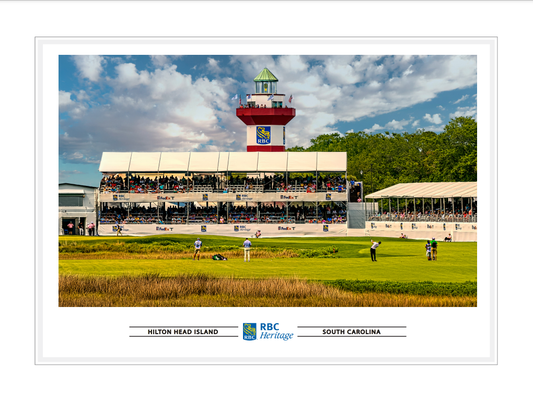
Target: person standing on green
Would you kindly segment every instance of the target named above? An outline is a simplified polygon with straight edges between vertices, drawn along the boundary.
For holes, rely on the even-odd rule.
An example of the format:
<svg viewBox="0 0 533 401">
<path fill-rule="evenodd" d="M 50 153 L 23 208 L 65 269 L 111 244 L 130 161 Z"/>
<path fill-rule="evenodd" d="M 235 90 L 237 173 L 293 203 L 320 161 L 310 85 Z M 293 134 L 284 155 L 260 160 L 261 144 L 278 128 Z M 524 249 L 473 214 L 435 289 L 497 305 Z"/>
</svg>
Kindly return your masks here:
<svg viewBox="0 0 533 401">
<path fill-rule="evenodd" d="M 437 242 L 433 236 L 431 243 L 431 249 L 432 259 L 435 260 L 436 260 L 437 256 Z"/>
</svg>

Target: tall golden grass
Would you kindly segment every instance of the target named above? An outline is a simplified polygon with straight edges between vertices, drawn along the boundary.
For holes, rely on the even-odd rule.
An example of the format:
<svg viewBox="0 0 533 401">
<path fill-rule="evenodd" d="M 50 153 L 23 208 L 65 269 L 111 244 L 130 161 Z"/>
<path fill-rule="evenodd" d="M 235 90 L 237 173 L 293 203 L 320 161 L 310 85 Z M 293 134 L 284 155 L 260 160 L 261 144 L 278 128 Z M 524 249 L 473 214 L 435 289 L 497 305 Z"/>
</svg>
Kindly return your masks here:
<svg viewBox="0 0 533 401">
<path fill-rule="evenodd" d="M 66 307 L 473 307 L 477 306 L 477 297 L 427 296 L 396 294 L 366 293 L 362 294 L 347 292 L 318 283 L 309 283 L 298 278 L 285 279 L 279 278 L 257 279 L 216 278 L 203 275 L 192 275 L 172 277 L 164 277 L 153 275 L 138 277 L 85 277 L 69 275 L 59 277 L 59 307 Z"/>
</svg>

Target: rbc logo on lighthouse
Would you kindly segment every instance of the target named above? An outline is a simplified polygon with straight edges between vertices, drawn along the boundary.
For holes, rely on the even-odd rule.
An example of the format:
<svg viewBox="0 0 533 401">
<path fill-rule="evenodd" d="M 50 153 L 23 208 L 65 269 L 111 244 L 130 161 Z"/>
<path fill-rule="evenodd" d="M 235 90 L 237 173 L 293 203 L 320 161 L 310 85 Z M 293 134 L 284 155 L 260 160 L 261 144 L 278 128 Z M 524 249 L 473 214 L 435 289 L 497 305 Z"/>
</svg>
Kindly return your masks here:
<svg viewBox="0 0 533 401">
<path fill-rule="evenodd" d="M 257 126 L 256 132 L 257 144 L 270 144 L 271 142 L 271 127 L 261 126 Z"/>
</svg>

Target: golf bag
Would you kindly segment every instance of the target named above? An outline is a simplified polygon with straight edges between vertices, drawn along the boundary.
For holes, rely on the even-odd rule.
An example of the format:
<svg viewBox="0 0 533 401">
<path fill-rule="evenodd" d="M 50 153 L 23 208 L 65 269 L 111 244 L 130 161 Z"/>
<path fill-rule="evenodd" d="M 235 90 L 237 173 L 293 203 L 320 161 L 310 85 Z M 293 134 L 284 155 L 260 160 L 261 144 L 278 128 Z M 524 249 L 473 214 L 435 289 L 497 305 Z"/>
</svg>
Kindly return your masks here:
<svg viewBox="0 0 533 401">
<path fill-rule="evenodd" d="M 219 254 L 214 254 L 216 255 L 213 255 L 212 259 L 215 260 L 226 260 L 228 259 Z"/>
</svg>

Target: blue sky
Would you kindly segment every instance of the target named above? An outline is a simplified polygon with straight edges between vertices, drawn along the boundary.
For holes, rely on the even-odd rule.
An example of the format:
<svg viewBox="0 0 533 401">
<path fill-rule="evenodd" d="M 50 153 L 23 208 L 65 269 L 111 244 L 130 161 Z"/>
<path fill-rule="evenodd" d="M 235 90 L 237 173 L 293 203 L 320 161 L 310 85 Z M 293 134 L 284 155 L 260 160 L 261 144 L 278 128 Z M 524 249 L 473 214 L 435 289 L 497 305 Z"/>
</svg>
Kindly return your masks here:
<svg viewBox="0 0 533 401">
<path fill-rule="evenodd" d="M 239 101 L 230 100 L 236 93 L 243 98 L 254 91 L 253 80 L 265 66 L 278 78 L 278 92 L 293 96 L 297 115 L 287 126 L 287 147 L 310 145 L 310 139 L 327 132 L 414 132 L 418 129 L 440 133 L 449 120 L 457 116 L 477 116 L 477 61 L 475 56 L 252 56 L 245 55 L 235 56 L 72 56 L 64 55 L 59 59 L 59 181 L 97 186 L 101 177 L 97 169 L 103 151 L 246 151 L 246 127 L 234 114 Z"/>
</svg>

